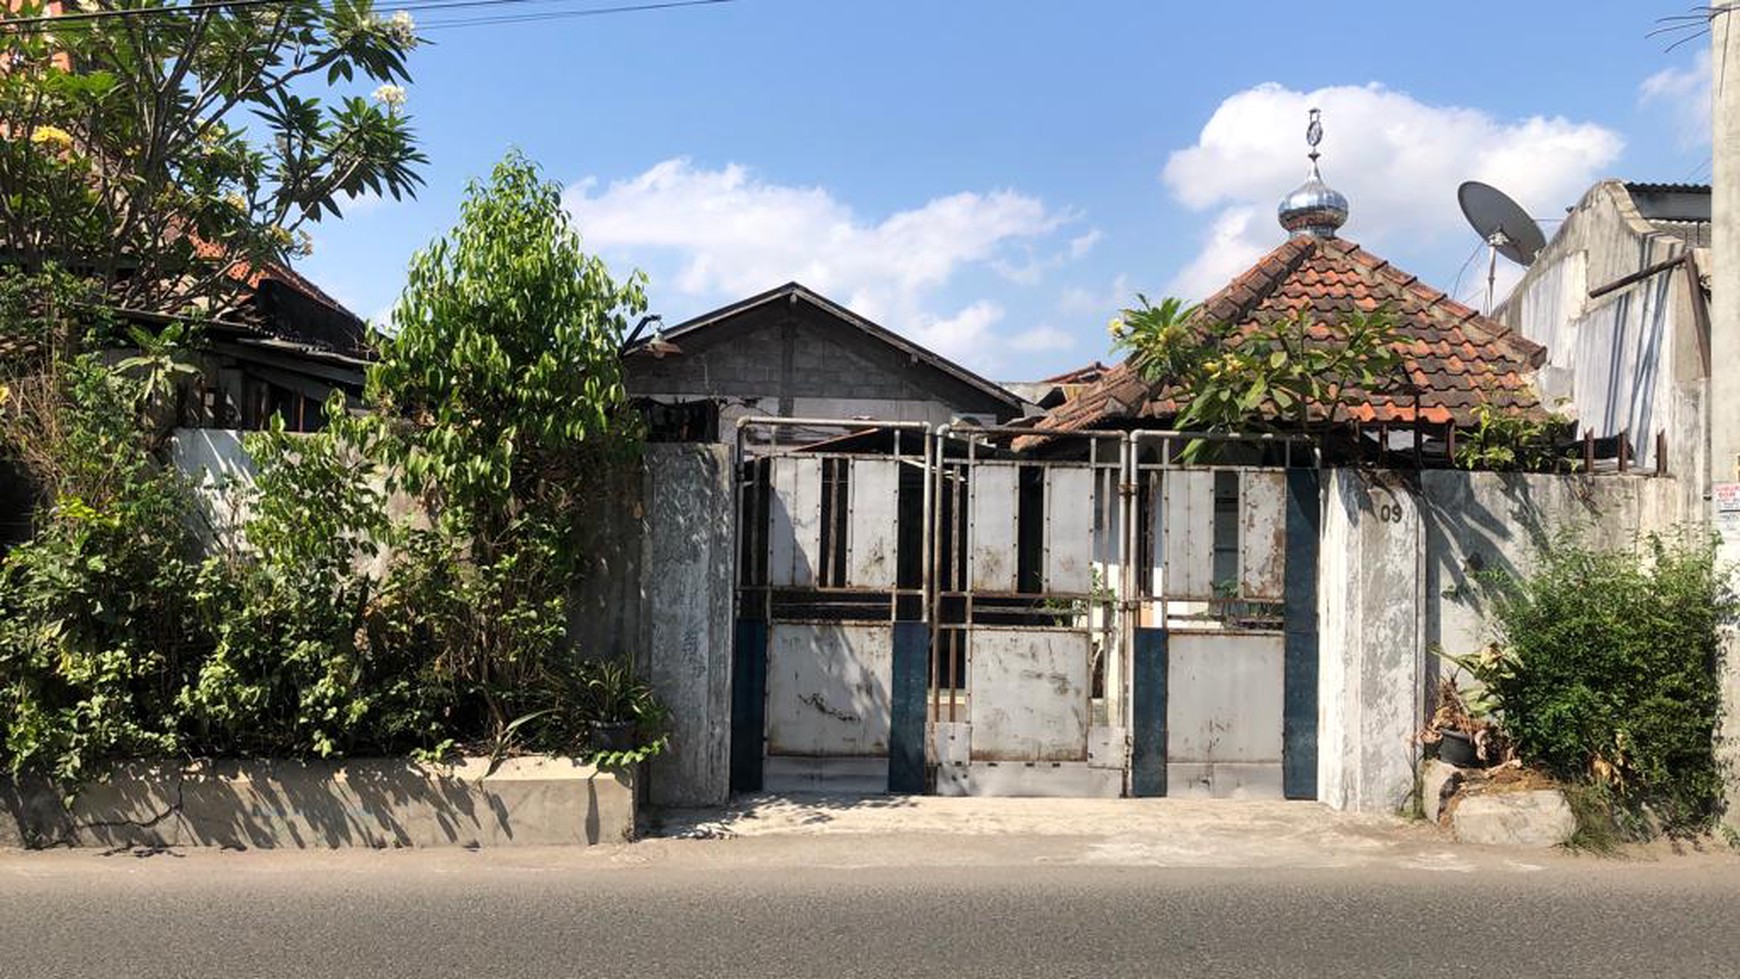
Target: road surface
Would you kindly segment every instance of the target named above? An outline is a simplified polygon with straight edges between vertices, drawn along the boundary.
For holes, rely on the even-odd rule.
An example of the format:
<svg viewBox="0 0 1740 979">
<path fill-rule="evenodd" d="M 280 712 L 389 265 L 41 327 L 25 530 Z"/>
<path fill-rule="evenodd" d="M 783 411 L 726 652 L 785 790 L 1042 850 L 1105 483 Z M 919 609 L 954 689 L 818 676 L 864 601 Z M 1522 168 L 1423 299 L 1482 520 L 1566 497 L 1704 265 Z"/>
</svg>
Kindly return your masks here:
<svg viewBox="0 0 1740 979">
<path fill-rule="evenodd" d="M 0 976 L 10 977 L 564 977 L 1245 976 L 1728 976 L 1740 974 L 1740 859 L 1730 854 L 1657 855 L 1624 861 L 1458 848 L 1432 839 L 1404 845 L 1377 861 L 1272 860 L 1229 867 L 1093 838 L 833 835 L 668 840 L 588 850 L 316 852 L 0 853 Z"/>
</svg>

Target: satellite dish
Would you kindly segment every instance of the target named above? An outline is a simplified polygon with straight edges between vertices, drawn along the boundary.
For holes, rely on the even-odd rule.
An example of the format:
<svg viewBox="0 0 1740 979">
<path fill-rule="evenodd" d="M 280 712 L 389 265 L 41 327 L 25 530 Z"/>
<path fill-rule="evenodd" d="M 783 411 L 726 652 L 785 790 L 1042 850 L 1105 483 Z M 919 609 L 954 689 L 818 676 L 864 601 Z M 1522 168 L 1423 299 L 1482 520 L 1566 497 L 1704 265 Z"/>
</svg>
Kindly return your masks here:
<svg viewBox="0 0 1740 979">
<path fill-rule="evenodd" d="M 1458 198 L 1461 209 L 1469 223 L 1489 246 L 1489 267 L 1486 312 L 1491 312 L 1496 271 L 1496 256 L 1500 254 L 1522 266 L 1530 266 L 1547 242 L 1537 223 L 1511 198 L 1490 185 L 1476 181 L 1466 181 L 1458 187 Z"/>
<path fill-rule="evenodd" d="M 1466 181 L 1458 188 L 1458 198 L 1462 211 L 1476 232 L 1502 255 L 1522 266 L 1529 266 L 1546 243 L 1539 225 L 1512 199 L 1492 186 L 1476 181 Z"/>
</svg>

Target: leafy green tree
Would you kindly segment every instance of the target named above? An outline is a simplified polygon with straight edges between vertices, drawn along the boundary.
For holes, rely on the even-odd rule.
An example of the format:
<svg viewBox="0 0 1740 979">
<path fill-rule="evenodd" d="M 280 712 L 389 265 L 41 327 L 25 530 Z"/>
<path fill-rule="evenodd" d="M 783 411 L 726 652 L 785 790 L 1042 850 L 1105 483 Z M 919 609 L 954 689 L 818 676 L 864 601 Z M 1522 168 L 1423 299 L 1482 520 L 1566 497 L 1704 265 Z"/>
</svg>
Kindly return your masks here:
<svg viewBox="0 0 1740 979">
<path fill-rule="evenodd" d="M 197 301 L 219 313 L 235 298 L 227 278 L 234 264 L 285 260 L 308 249 L 307 224 L 338 213 L 342 201 L 363 193 L 398 197 L 416 191 L 421 155 L 403 110 L 406 55 L 419 43 L 408 16 L 378 17 L 368 0 L 298 0 L 244 7 L 143 0 L 125 16 L 95 16 L 75 10 L 47 25 L 18 24 L 0 35 L 0 221 L 7 261 L 34 273 L 54 264 L 100 281 L 111 299 L 132 307 L 173 312 Z M 346 92 L 323 102 L 321 90 L 344 84 L 377 85 L 373 99 Z M 12 8 L 13 20 L 44 16 L 46 3 L 28 0 Z"/>
<path fill-rule="evenodd" d="M 1393 315 L 1385 311 L 1354 312 L 1328 322 L 1300 313 L 1249 326 L 1214 321 L 1199 308 L 1169 297 L 1156 306 L 1139 294 L 1139 305 L 1111 323 L 1114 347 L 1130 352 L 1135 367 L 1145 378 L 1167 386 L 1181 406 L 1176 422 L 1180 429 L 1217 431 L 1281 429 L 1306 432 L 1315 423 L 1336 423 L 1347 404 L 1391 386 L 1402 362 Z"/>
<path fill-rule="evenodd" d="M 366 395 L 378 406 L 369 450 L 394 474 L 393 485 L 422 499 L 434 526 L 412 533 L 383 595 L 383 606 L 415 608 L 417 615 L 389 617 L 406 624 L 399 640 L 438 649 L 441 668 L 465 695 L 476 695 L 500 731 L 517 691 L 529 689 L 565 649 L 567 595 L 580 566 L 580 523 L 604 467 L 634 445 L 620 371 L 619 343 L 629 321 L 645 309 L 644 278 L 637 272 L 618 284 L 600 260 L 586 254 L 561 202 L 560 187 L 543 180 L 535 166 L 515 152 L 497 165 L 488 184 L 470 186 L 457 228 L 415 256 L 393 319 L 397 329 L 368 373 Z"/>
</svg>

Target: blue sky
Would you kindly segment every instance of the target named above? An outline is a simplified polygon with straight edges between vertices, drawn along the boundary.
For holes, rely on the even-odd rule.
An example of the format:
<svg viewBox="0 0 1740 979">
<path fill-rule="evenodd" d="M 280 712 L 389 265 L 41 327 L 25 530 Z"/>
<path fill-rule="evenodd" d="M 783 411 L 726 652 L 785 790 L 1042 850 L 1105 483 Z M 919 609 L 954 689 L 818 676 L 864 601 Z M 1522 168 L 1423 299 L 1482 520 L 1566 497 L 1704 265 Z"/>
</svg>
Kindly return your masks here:
<svg viewBox="0 0 1740 979">
<path fill-rule="evenodd" d="M 1645 35 L 1686 6 L 1659 2 L 1225 3 L 1003 0 L 740 0 L 711 7 L 436 30 L 437 11 L 418 16 L 433 43 L 412 55 L 408 110 L 431 161 L 416 201 L 358 201 L 343 220 L 314 227 L 315 253 L 297 266 L 363 316 L 380 317 L 396 298 L 410 254 L 454 223 L 464 186 L 517 146 L 562 184 L 586 241 L 617 273 L 645 269 L 653 308 L 673 323 L 794 278 L 990 376 L 1007 380 L 1039 377 L 1107 356 L 1105 321 L 1139 292 L 1200 298 L 1282 240 L 1273 204 L 1305 176 L 1305 108 L 1324 109 L 1323 176 L 1350 198 L 1352 217 L 1342 233 L 1438 286 L 1477 302 L 1480 273 L 1467 260 L 1479 244 L 1456 212 L 1455 185 L 1472 177 L 1498 185 L 1543 219 L 1561 215 L 1594 180 L 1705 181 L 1709 174 L 1707 39 L 1663 52 L 1670 39 Z M 537 10 L 609 5 L 610 0 L 566 0 Z"/>
</svg>

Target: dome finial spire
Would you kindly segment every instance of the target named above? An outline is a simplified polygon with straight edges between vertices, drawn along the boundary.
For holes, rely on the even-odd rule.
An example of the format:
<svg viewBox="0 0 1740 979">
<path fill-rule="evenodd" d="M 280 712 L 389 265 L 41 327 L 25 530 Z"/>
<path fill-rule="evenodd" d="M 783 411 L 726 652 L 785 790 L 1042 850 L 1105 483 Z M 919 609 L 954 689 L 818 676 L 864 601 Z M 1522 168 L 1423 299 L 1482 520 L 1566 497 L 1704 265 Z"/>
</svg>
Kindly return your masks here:
<svg viewBox="0 0 1740 979">
<path fill-rule="evenodd" d="M 1320 153 L 1318 148 L 1323 136 L 1320 110 L 1314 107 L 1309 110 L 1306 138 L 1309 148 L 1310 170 L 1306 182 L 1282 199 L 1278 209 L 1278 221 L 1294 236 L 1334 237 L 1337 230 L 1345 223 L 1348 213 L 1347 199 L 1322 181 L 1318 164 Z"/>
</svg>

